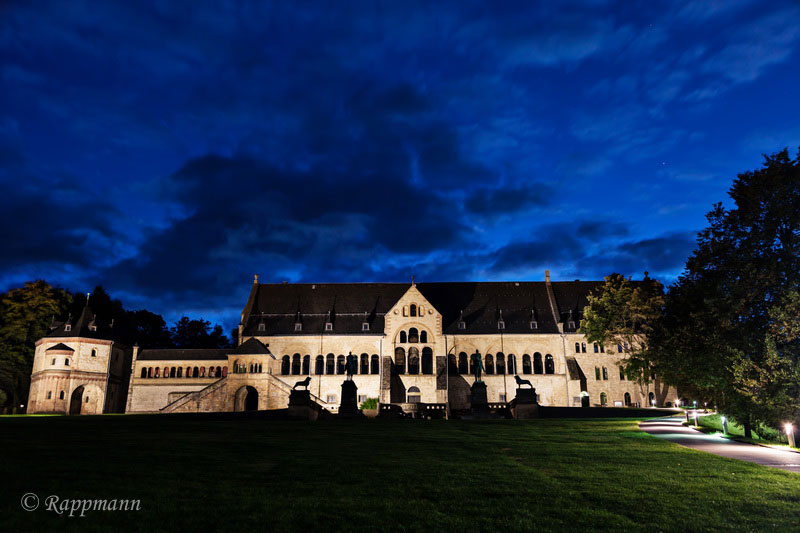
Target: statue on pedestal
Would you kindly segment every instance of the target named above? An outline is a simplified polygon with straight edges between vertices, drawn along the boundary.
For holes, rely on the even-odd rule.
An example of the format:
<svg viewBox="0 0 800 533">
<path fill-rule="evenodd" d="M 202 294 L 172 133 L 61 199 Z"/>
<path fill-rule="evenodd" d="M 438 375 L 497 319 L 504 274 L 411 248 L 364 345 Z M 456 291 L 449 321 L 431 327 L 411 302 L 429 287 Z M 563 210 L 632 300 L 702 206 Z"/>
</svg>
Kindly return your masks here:
<svg viewBox="0 0 800 533">
<path fill-rule="evenodd" d="M 478 382 L 482 381 L 481 378 L 484 368 L 481 357 L 480 353 L 476 351 L 472 356 L 473 372 L 477 383 Z"/>
<path fill-rule="evenodd" d="M 350 352 L 346 358 L 345 369 L 348 381 L 353 381 L 353 375 L 357 372 L 358 366 L 358 358 Z"/>
</svg>

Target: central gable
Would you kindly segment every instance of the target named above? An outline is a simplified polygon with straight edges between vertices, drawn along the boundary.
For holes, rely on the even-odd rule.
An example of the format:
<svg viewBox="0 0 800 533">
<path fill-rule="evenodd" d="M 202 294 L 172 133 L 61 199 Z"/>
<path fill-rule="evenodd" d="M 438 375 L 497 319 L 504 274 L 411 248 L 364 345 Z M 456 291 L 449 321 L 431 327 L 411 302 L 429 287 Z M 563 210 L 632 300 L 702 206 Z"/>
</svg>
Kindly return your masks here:
<svg viewBox="0 0 800 533">
<path fill-rule="evenodd" d="M 399 329 L 416 325 L 428 329 L 434 337 L 442 335 L 442 315 L 420 291 L 416 284 L 412 284 L 386 314 L 385 323 L 385 334 L 391 341 Z"/>
</svg>

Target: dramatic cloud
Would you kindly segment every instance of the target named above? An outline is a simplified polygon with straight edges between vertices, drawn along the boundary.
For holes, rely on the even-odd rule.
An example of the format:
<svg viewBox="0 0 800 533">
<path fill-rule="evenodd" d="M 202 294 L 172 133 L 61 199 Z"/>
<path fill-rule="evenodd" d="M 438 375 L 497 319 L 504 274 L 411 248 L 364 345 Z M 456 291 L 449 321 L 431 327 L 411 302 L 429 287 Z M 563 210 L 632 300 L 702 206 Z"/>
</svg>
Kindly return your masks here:
<svg viewBox="0 0 800 533">
<path fill-rule="evenodd" d="M 5 239 L 0 260 L 0 290 L 39 276 L 77 290 L 101 283 L 128 302 L 166 314 L 199 313 L 232 324 L 255 272 L 265 281 L 358 281 L 441 280 L 540 278 L 544 267 L 563 279 L 598 278 L 612 271 L 634 274 L 647 269 L 669 281 L 679 273 L 711 203 L 722 200 L 733 176 L 760 164 L 760 155 L 797 142 L 799 48 L 798 7 L 790 0 L 769 6 L 744 0 L 673 5 L 574 1 L 559 4 L 458 2 L 379 6 L 228 2 L 186 8 L 168 3 L 68 2 L 33 5 L 14 3 L 2 7 L 0 85 L 0 230 Z"/>
</svg>

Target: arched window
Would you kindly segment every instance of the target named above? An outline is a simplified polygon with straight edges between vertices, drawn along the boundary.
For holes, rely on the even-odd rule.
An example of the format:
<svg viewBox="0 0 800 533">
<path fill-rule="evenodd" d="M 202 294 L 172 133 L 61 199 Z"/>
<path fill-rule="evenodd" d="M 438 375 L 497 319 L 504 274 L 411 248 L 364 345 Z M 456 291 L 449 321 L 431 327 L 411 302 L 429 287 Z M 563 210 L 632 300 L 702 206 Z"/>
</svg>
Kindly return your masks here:
<svg viewBox="0 0 800 533">
<path fill-rule="evenodd" d="M 163 376 L 164 378 L 168 378 L 169 376 L 169 367 L 164 367 L 163 372 Z"/>
<path fill-rule="evenodd" d="M 468 360 L 466 352 L 460 352 L 458 355 L 458 364 L 457 368 L 458 374 L 467 374 L 468 370 Z"/>
<path fill-rule="evenodd" d="M 222 367 L 218 366 L 217 366 L 215 370 L 215 376 L 219 378 L 222 374 Z M 181 375 L 177 376 L 180 377 L 180 376 Z"/>
<path fill-rule="evenodd" d="M 404 330 L 400 332 L 400 338 L 399 342 L 402 343 L 406 343 L 407 341 L 407 334 Z"/>
<path fill-rule="evenodd" d="M 601 392 L 600 395 L 600 404 L 604 406 L 607 405 L 607 395 L 605 392 Z"/>
<path fill-rule="evenodd" d="M 208 372 L 208 376 L 212 378 L 216 376 L 216 372 L 214 367 L 209 367 Z"/>
<path fill-rule="evenodd" d="M 282 357 L 281 368 L 281 375 L 289 375 L 290 373 L 290 358 L 287 354 Z"/>
<path fill-rule="evenodd" d="M 91 352 L 91 357 L 96 357 L 97 353 L 97 350 L 96 349 L 92 349 Z"/>
<path fill-rule="evenodd" d="M 630 406 L 631 404 L 631 397 L 629 393 L 627 391 L 624 395 L 624 405 L 626 406 Z"/>
<path fill-rule="evenodd" d="M 575 353 L 580 353 L 580 344 L 579 342 L 575 342 Z"/>
<path fill-rule="evenodd" d="M 417 329 L 415 328 L 410 328 L 409 331 L 408 338 L 408 342 L 411 343 L 418 343 L 419 341 L 419 334 Z"/>
<path fill-rule="evenodd" d="M 407 403 L 421 403 L 421 393 L 418 387 L 413 386 L 408 389 L 407 394 Z"/>
<path fill-rule="evenodd" d="M 405 350 L 399 347 L 395 349 L 394 365 L 394 369 L 396 374 L 405 374 Z"/>
<path fill-rule="evenodd" d="M 345 356 L 340 354 L 337 358 L 336 373 L 340 375 L 345 374 Z"/>
<path fill-rule="evenodd" d="M 525 374 L 530 374 L 533 372 L 531 364 L 531 359 L 529 354 L 523 354 L 522 359 L 522 373 Z"/>
<path fill-rule="evenodd" d="M 193 366 L 192 376 L 195 378 L 199 378 L 200 376 L 199 368 L 195 366 L 194 368 Z"/>
<path fill-rule="evenodd" d="M 228 367 L 226 366 L 222 368 L 222 373 L 223 377 L 227 377 L 228 371 Z"/>
<path fill-rule="evenodd" d="M 433 374 L 433 353 L 431 347 L 424 347 L 422 351 L 422 373 L 427 375 Z"/>
<path fill-rule="evenodd" d="M 375 375 L 379 374 L 380 368 L 380 362 L 379 357 L 376 353 L 371 356 L 371 374 Z"/>
<path fill-rule="evenodd" d="M 145 367 L 143 367 L 141 371 L 141 378 L 147 378 L 147 370 L 149 370 Z"/>
<path fill-rule="evenodd" d="M 508 357 L 507 361 L 508 365 L 508 373 L 512 375 L 517 374 L 517 371 L 516 358 L 514 354 L 509 354 Z"/>
<path fill-rule="evenodd" d="M 471 375 L 475 375 L 475 366 L 476 358 L 480 355 L 476 352 L 469 355 L 468 359 L 469 361 L 469 374 Z"/>
<path fill-rule="evenodd" d="M 534 355 L 534 374 L 543 374 L 544 370 L 542 356 L 540 353 L 536 352 Z"/>
<path fill-rule="evenodd" d="M 59 399 L 64 400 L 65 396 L 65 392 L 63 390 L 60 392 Z"/>
<path fill-rule="evenodd" d="M 183 376 L 183 367 L 178 367 L 177 370 L 176 377 L 178 378 L 182 378 Z"/>
<path fill-rule="evenodd" d="M 584 341 L 581 345 L 581 351 L 582 353 L 586 353 L 586 344 Z"/>
<path fill-rule="evenodd" d="M 301 370 L 301 357 L 299 353 L 296 353 L 292 355 L 291 370 L 292 375 L 299 375 Z"/>
<path fill-rule="evenodd" d="M 505 374 L 505 355 L 501 352 L 496 353 L 496 372 L 499 376 Z"/>
<path fill-rule="evenodd" d="M 548 354 L 545 357 L 545 373 L 548 374 L 554 374 L 554 360 L 552 355 Z"/>
<path fill-rule="evenodd" d="M 448 354 L 448 374 L 454 376 L 458 375 L 458 365 L 457 360 L 455 354 Z"/>
<path fill-rule="evenodd" d="M 593 349 L 595 354 L 599 353 L 599 347 L 597 343 L 593 343 Z"/>
<path fill-rule="evenodd" d="M 200 377 L 206 377 L 206 368 L 204 367 L 200 367 Z"/>
<path fill-rule="evenodd" d="M 67 359 L 65 359 L 65 366 L 70 366 L 70 361 L 67 357 Z"/>
<path fill-rule="evenodd" d="M 362 353 L 360 356 L 360 374 L 364 375 L 369 374 L 369 355 L 366 353 Z"/>
<path fill-rule="evenodd" d="M 318 355 L 315 360 L 315 373 L 316 375 L 320 375 L 324 374 L 324 358 L 322 355 Z"/>
<path fill-rule="evenodd" d="M 175 378 L 176 376 L 176 369 L 175 367 L 171 367 L 170 370 L 170 378 Z"/>
<path fill-rule="evenodd" d="M 420 342 L 423 343 L 427 343 L 428 341 L 427 335 L 427 331 L 423 330 L 420 334 Z"/>
<path fill-rule="evenodd" d="M 648 395 L 648 398 L 650 406 L 655 406 L 656 404 L 656 400 L 654 392 L 650 391 Z"/>
<path fill-rule="evenodd" d="M 305 375 L 310 375 L 310 355 L 305 355 L 303 356 L 302 367 L 302 374 Z"/>
<path fill-rule="evenodd" d="M 415 304 L 411 304 L 410 307 L 410 316 L 415 317 L 417 316 L 417 307 Z"/>
<path fill-rule="evenodd" d="M 154 378 L 159 378 L 160 376 L 160 368 L 156 366 L 154 374 Z"/>
<path fill-rule="evenodd" d="M 263 371 L 261 362 L 257 364 L 257 369 L 255 370 L 259 373 L 262 373 Z"/>
<path fill-rule="evenodd" d="M 494 374 L 494 359 L 492 355 L 493 354 L 486 354 L 484 362 L 484 368 L 485 372 L 487 375 L 492 374 Z"/>
<path fill-rule="evenodd" d="M 335 373 L 335 358 L 334 354 L 330 353 L 326 355 L 326 373 L 327 375 L 331 375 Z"/>
<path fill-rule="evenodd" d="M 415 347 L 410 347 L 408 351 L 408 374 L 419 374 L 420 366 L 419 350 Z"/>
</svg>

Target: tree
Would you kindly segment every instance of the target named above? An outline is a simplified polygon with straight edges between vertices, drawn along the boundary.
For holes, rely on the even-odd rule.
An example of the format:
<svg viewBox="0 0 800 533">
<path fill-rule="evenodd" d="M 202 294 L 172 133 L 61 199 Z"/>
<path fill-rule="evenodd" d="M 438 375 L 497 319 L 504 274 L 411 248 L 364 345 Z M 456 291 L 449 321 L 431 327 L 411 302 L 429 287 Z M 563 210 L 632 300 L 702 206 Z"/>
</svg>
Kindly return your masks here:
<svg viewBox="0 0 800 533">
<path fill-rule="evenodd" d="M 728 193 L 735 206 L 727 210 L 720 202 L 707 215 L 709 225 L 698 236 L 697 248 L 687 262 L 685 271 L 670 289 L 662 322 L 656 329 L 653 356 L 670 376 L 715 397 L 721 410 L 744 425 L 747 434 L 755 423 L 777 427 L 788 417 L 797 421 L 800 414 L 800 351 L 798 345 L 800 330 L 800 174 L 800 155 L 793 161 L 784 150 L 765 158 L 763 168 L 739 174 Z"/>
<path fill-rule="evenodd" d="M 212 330 L 210 322 L 201 319 L 193 320 L 185 316 L 178 320 L 170 331 L 173 344 L 178 348 L 225 348 L 230 347 L 230 342 L 223 332 L 222 326 L 216 324 Z"/>
<path fill-rule="evenodd" d="M 596 294 L 590 294 L 579 331 L 585 334 L 589 342 L 596 342 L 606 346 L 621 346 L 628 356 L 625 360 L 623 369 L 628 379 L 634 380 L 642 389 L 644 393 L 648 392 L 653 370 L 648 349 L 647 339 L 653 330 L 653 326 L 662 315 L 664 303 L 664 287 L 660 282 L 651 278 L 646 271 L 643 280 L 634 282 L 620 274 L 614 273 L 605 278 L 605 283 Z"/>
<path fill-rule="evenodd" d="M 26 403 L 30 385 L 30 378 L 36 341 L 47 334 L 53 317 L 58 317 L 66 313 L 72 303 L 72 297 L 66 290 L 52 287 L 43 280 L 26 282 L 24 287 L 8 291 L 0 297 L 0 386 L 14 407 Z"/>
</svg>

